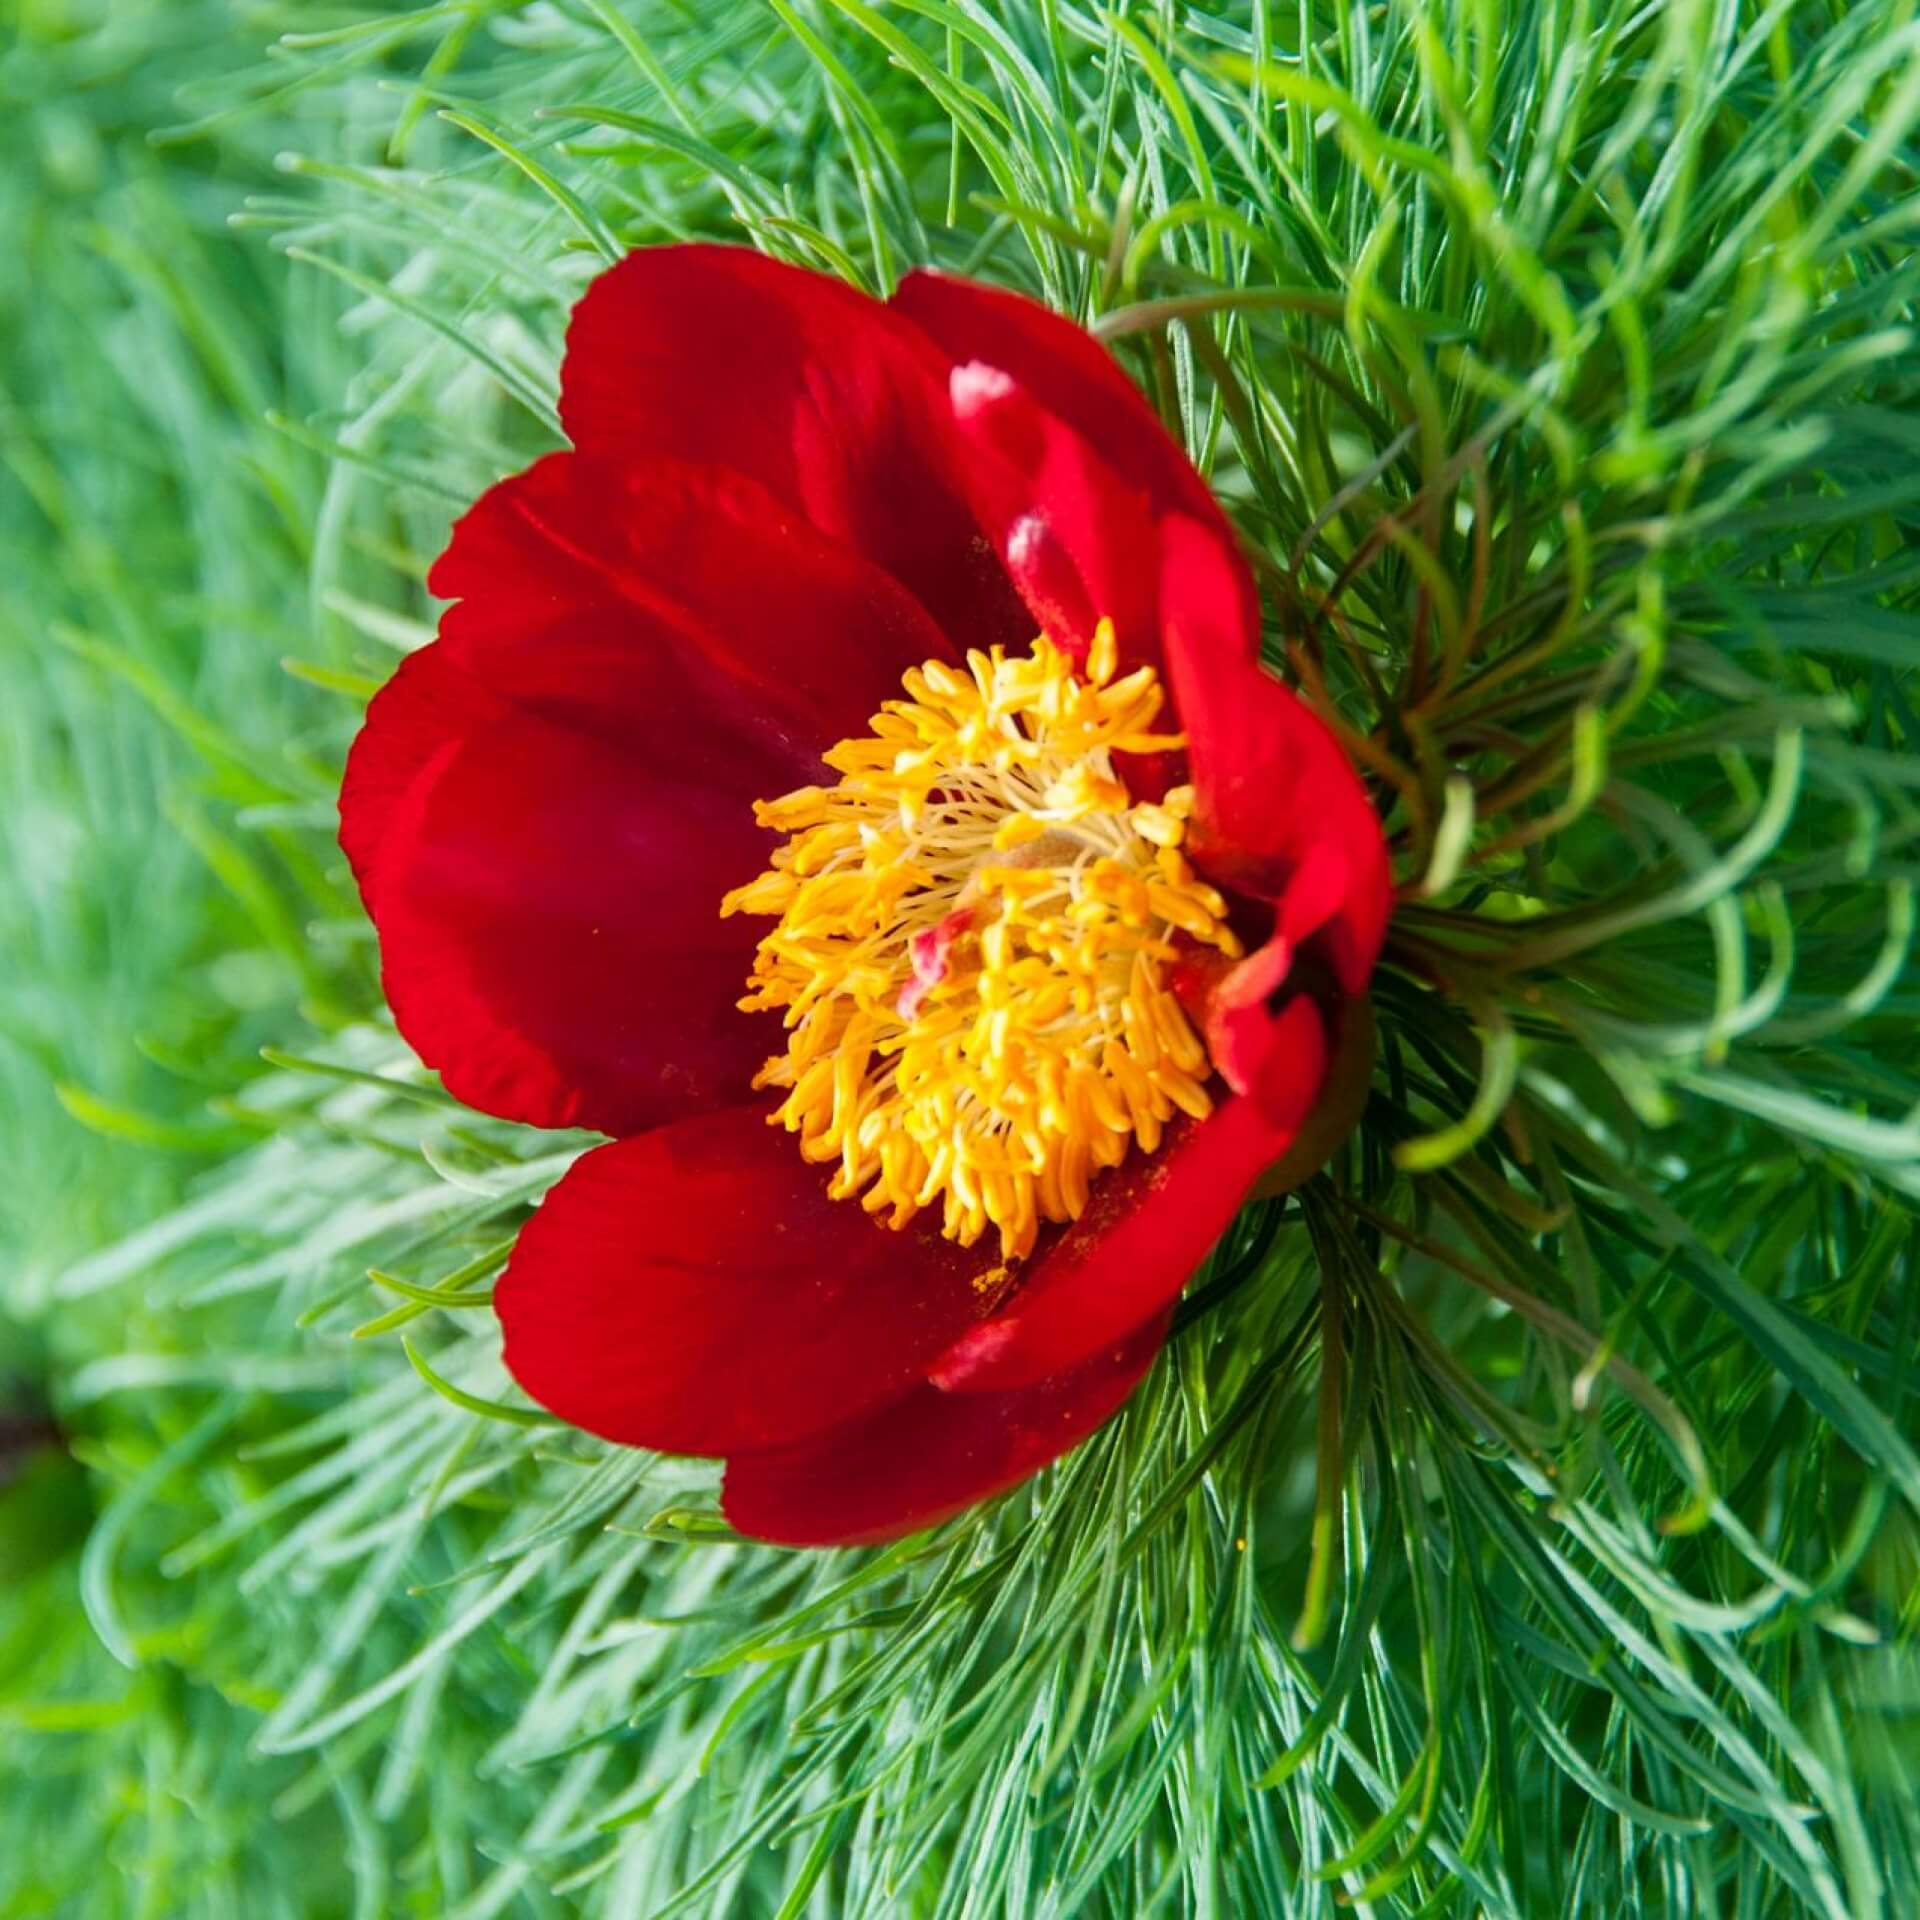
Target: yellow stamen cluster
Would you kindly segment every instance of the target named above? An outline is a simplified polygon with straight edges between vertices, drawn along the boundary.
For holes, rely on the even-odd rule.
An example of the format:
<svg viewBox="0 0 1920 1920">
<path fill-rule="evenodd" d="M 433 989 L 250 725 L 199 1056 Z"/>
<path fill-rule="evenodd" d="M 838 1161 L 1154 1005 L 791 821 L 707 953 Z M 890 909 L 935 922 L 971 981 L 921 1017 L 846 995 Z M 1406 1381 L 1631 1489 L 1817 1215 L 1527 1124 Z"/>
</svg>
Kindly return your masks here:
<svg viewBox="0 0 1920 1920">
<path fill-rule="evenodd" d="M 842 742 L 824 756 L 839 783 L 805 788 L 755 808 L 760 824 L 790 835 L 761 877 L 727 895 L 720 910 L 779 917 L 759 947 L 743 1009 L 784 1009 L 789 1043 L 763 1067 L 755 1085 L 788 1090 L 772 1120 L 799 1134 L 807 1159 L 840 1164 L 830 1190 L 901 1226 L 939 1200 L 947 1237 L 970 1246 L 993 1224 L 1007 1262 L 1030 1252 L 1040 1223 L 1077 1219 L 1097 1172 L 1120 1164 L 1134 1141 L 1151 1153 L 1176 1110 L 1202 1119 L 1211 1109 L 1207 1053 L 1163 979 L 1175 932 L 1237 956 L 1222 896 L 1195 875 L 1181 851 L 1192 790 L 1135 805 L 1113 759 L 1179 748 L 1180 738 L 1152 732 L 1164 695 L 1150 666 L 1117 678 L 1113 631 L 1104 623 L 1081 670 L 1044 635 L 1024 658 L 973 650 L 963 670 L 934 660 L 904 675 L 905 699 L 885 702 L 869 736 Z"/>
</svg>

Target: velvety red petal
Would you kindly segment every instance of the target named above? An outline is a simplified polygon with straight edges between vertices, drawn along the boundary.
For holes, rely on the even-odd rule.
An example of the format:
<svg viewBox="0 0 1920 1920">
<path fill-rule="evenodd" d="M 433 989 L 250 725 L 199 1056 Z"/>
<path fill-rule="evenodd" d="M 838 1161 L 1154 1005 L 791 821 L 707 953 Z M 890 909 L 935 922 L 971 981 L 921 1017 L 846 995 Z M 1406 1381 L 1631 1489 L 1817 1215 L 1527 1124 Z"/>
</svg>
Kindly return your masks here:
<svg viewBox="0 0 1920 1920">
<path fill-rule="evenodd" d="M 1203 526 L 1174 515 L 1160 526 L 1162 612 L 1169 673 L 1197 796 L 1188 849 L 1196 865 L 1233 890 L 1279 903 L 1283 923 L 1297 940 L 1316 929 L 1342 986 L 1351 993 L 1363 988 L 1383 940 L 1392 900 L 1388 855 L 1380 823 L 1360 777 L 1328 726 L 1250 659 L 1236 659 L 1247 616 L 1242 583 Z"/>
<path fill-rule="evenodd" d="M 1311 1107 L 1326 1069 L 1323 1030 L 1312 1003 L 1298 999 L 1280 1015 L 1260 1060 L 1252 1097 L 1229 1097 L 1203 1122 L 1182 1124 L 1154 1155 L 1131 1161 L 1095 1183 L 1086 1213 L 1036 1258 L 1024 1282 L 1000 1312 L 960 1336 L 929 1371 L 936 1384 L 953 1392 L 995 1392 L 1030 1386 L 1128 1333 L 1175 1298 L 1230 1221 L 1256 1178 L 1285 1151 Z"/>
<path fill-rule="evenodd" d="M 737 1010 L 761 924 L 718 916 L 721 893 L 757 872 L 774 840 L 753 823 L 750 797 L 794 784 L 790 759 L 741 732 L 674 668 L 682 656 L 635 635 L 578 614 L 468 665 L 473 650 L 442 641 L 409 658 L 374 702 L 350 756 L 342 796 L 343 835 L 380 937 L 385 992 L 402 1033 L 457 1097 L 483 1110 L 536 1124 L 624 1132 L 745 1098 L 757 1065 L 778 1042 L 777 1023 Z"/>
<path fill-rule="evenodd" d="M 828 1199 L 824 1172 L 802 1160 L 796 1141 L 754 1105 L 687 1120 L 595 1150 L 574 1165 L 524 1228 L 495 1296 L 509 1370 L 532 1398 L 570 1423 L 614 1441 L 682 1454 L 716 1454 L 781 1446 L 832 1427 L 898 1396 L 922 1376 L 926 1362 L 979 1314 L 983 1296 L 972 1283 L 988 1261 L 925 1230 L 890 1231 L 852 1202 Z"/>
<path fill-rule="evenodd" d="M 1302 987 L 1296 976 L 1296 953 L 1286 938 L 1277 937 L 1243 960 L 1231 964 L 1204 950 L 1177 967 L 1170 983 L 1203 1038 L 1216 1070 L 1236 1095 L 1257 1105 L 1277 1132 L 1296 1135 L 1307 1119 L 1317 1117 L 1329 1061 L 1329 1029 L 1349 1002 L 1334 995 L 1330 1005 Z M 1324 990 L 1328 985 L 1322 972 L 1314 983 Z"/>
<path fill-rule="evenodd" d="M 1175 510 L 1199 522 L 1232 553 L 1235 543 L 1230 525 L 1191 461 L 1107 349 L 1083 328 L 1026 296 L 936 272 L 917 271 L 905 277 L 891 302 L 960 366 L 975 361 L 1005 372 L 1039 405 L 1079 436 L 1107 468 L 1147 495 L 1155 518 Z"/>
<path fill-rule="evenodd" d="M 1005 372 L 979 362 L 954 368 L 949 384 L 955 427 L 966 450 L 965 481 L 976 513 L 1038 625 L 1069 653 L 1083 656 L 1102 617 L 1112 619 L 1124 665 L 1159 659 L 1158 568 L 1150 499 L 1141 481 L 1112 469 L 1081 434 L 1041 406 Z"/>
<path fill-rule="evenodd" d="M 460 601 L 444 616 L 441 640 L 411 659 L 373 703 L 350 758 L 342 798 L 342 839 L 380 934 L 388 996 L 404 1034 L 463 1100 L 514 1119 L 623 1132 L 740 1099 L 778 1029 L 736 1009 L 762 922 L 718 919 L 721 894 L 757 872 L 775 841 L 753 824 L 752 803 L 820 777 L 820 752 L 864 727 L 908 666 L 950 652 L 938 628 L 897 581 L 821 535 L 744 477 L 662 461 L 646 471 L 561 453 L 490 490 L 461 522 L 431 584 Z"/>
<path fill-rule="evenodd" d="M 1172 971 L 1168 983 L 1201 1034 L 1214 1069 L 1236 1094 L 1249 1095 L 1255 1090 L 1268 1050 L 1268 1036 L 1274 1020 L 1270 1005 L 1287 980 L 1294 958 L 1291 942 L 1277 935 L 1241 959 L 1231 959 L 1214 949 L 1189 945 Z"/>
<path fill-rule="evenodd" d="M 750 476 L 791 509 L 899 577 L 960 646 L 1023 643 L 1031 624 L 981 533 L 954 472 L 954 452 L 947 424 L 947 360 L 919 330 L 878 302 L 832 277 L 791 267 L 742 248 L 698 244 L 650 248 L 631 254 L 597 279 L 574 311 L 562 373 L 561 413 L 567 432 L 582 450 L 642 465 L 660 457 L 726 465 Z"/>
<path fill-rule="evenodd" d="M 1156 539 L 1152 523 L 1177 512 L 1215 545 L 1217 565 L 1235 587 L 1239 618 L 1213 635 L 1239 658 L 1256 659 L 1259 645 L 1257 593 L 1230 524 L 1192 462 L 1106 349 L 1084 329 L 1024 296 L 938 273 L 916 272 L 904 279 L 892 302 L 957 362 L 956 412 L 977 415 L 968 437 L 996 446 L 1023 481 L 981 499 L 982 474 L 974 474 L 976 506 L 999 541 L 1009 569 L 1050 632 L 1078 643 L 1087 618 L 1055 583 L 1078 574 L 1085 602 L 1115 620 L 1124 659 L 1156 661 L 1160 655 Z M 995 389 L 984 369 L 1006 376 L 1007 396 L 998 407 L 980 404 Z M 1046 416 L 1044 429 L 1020 418 L 1023 412 Z"/>
<path fill-rule="evenodd" d="M 728 1461 L 722 1507 L 736 1529 L 754 1538 L 792 1546 L 849 1546 L 874 1543 L 922 1529 L 1020 1483 L 1105 1423 L 1127 1399 L 1164 1342 L 1170 1309 L 1070 1369 L 1032 1386 L 1011 1392 L 948 1395 L 926 1384 L 877 1412 L 789 1449 L 736 1455 Z"/>
<path fill-rule="evenodd" d="M 735 726 L 779 743 L 811 779 L 822 751 L 860 732 L 883 700 L 899 697 L 902 673 L 932 657 L 954 658 L 952 647 L 918 601 L 883 569 L 820 532 L 756 481 L 727 469 L 660 459 L 642 465 L 560 452 L 495 486 L 463 517 L 428 580 L 433 593 L 460 602 L 443 619 L 442 636 L 477 645 L 519 638 L 563 613 L 597 611 L 627 621 L 637 614 L 673 630 L 698 677 L 725 691 Z"/>
</svg>

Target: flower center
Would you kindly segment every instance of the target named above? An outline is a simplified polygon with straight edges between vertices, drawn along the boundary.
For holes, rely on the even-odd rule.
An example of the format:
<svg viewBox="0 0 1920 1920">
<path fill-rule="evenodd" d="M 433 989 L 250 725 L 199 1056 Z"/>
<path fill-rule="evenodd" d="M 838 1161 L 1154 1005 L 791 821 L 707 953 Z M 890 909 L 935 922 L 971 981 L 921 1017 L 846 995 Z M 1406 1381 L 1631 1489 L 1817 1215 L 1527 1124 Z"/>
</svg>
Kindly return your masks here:
<svg viewBox="0 0 1920 1920">
<path fill-rule="evenodd" d="M 1211 1110 L 1208 1055 L 1164 980 L 1176 932 L 1237 957 L 1222 896 L 1196 876 L 1181 852 L 1192 789 L 1136 805 L 1113 758 L 1179 749 L 1182 738 L 1152 732 L 1164 695 L 1151 666 L 1117 679 L 1113 630 L 1103 622 L 1081 670 L 1043 634 L 1024 657 L 973 650 L 964 670 L 932 660 L 904 675 L 906 698 L 885 702 L 869 736 L 841 742 L 823 757 L 841 779 L 756 805 L 759 823 L 789 836 L 763 875 L 726 895 L 721 910 L 779 917 L 759 946 L 743 1010 L 784 1009 L 788 1040 L 754 1082 L 788 1092 L 771 1119 L 797 1133 L 808 1160 L 841 1163 L 829 1190 L 900 1226 L 940 1201 L 945 1236 L 970 1246 L 993 1224 L 1006 1262 L 1030 1253 L 1040 1223 L 1078 1219 L 1097 1173 L 1122 1163 L 1132 1142 L 1152 1153 L 1177 1109 L 1199 1120 Z"/>
</svg>

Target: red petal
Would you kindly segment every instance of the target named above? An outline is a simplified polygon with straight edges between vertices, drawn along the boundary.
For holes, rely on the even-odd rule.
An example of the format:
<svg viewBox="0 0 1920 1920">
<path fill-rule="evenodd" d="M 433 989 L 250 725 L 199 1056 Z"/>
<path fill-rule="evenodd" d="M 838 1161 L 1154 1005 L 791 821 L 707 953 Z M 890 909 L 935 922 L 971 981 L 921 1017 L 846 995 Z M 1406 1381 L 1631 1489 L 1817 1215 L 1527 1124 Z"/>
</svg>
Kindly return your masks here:
<svg viewBox="0 0 1920 1920">
<path fill-rule="evenodd" d="M 1256 1098 L 1229 1098 L 1205 1121 L 1183 1125 L 1153 1156 L 1136 1159 L 1097 1182 L 1085 1214 L 1037 1257 L 1025 1281 L 1001 1312 L 961 1335 L 929 1371 L 936 1384 L 954 1392 L 995 1392 L 1036 1383 L 1128 1333 L 1172 1300 L 1227 1226 L 1255 1178 L 1284 1152 L 1311 1106 L 1325 1071 L 1325 1045 L 1318 1016 L 1310 1003 L 1299 999 L 1274 1024 L 1275 1042 L 1263 1062 Z"/>
<path fill-rule="evenodd" d="M 525 1227 L 495 1296 L 510 1371 L 532 1398 L 573 1424 L 614 1441 L 677 1453 L 712 1454 L 780 1446 L 819 1432 L 896 1397 L 922 1374 L 927 1360 L 979 1315 L 984 1296 L 973 1284 L 987 1260 L 922 1230 L 889 1231 L 852 1202 L 828 1199 L 824 1173 L 802 1160 L 796 1141 L 756 1106 L 705 1115 L 595 1150 L 575 1164 Z"/>
<path fill-rule="evenodd" d="M 1007 374 L 980 362 L 956 367 L 949 383 L 954 422 L 967 454 L 965 478 L 975 510 L 1038 625 L 1066 651 L 1083 656 L 1102 617 L 1113 620 L 1123 664 L 1159 660 L 1158 570 L 1149 497 L 1139 480 L 1114 472 L 1081 434 L 1042 407 Z"/>
<path fill-rule="evenodd" d="M 435 594 L 461 601 L 443 620 L 443 636 L 473 642 L 512 641 L 563 613 L 593 610 L 629 622 L 636 613 L 675 629 L 680 647 L 698 654 L 700 677 L 723 683 L 738 726 L 785 746 L 805 779 L 815 777 L 819 754 L 843 738 L 862 733 L 882 701 L 899 697 L 901 674 L 932 657 L 954 658 L 952 648 L 918 602 L 882 569 L 819 532 L 755 481 L 726 469 L 656 459 L 644 467 L 561 452 L 492 487 L 460 521 L 428 581 Z"/>
<path fill-rule="evenodd" d="M 980 362 L 1007 373 L 1039 405 L 1079 435 L 1109 469 L 1149 496 L 1155 516 L 1176 510 L 1197 520 L 1231 552 L 1235 549 L 1231 527 L 1193 464 L 1106 348 L 1084 329 L 1030 298 L 968 280 L 919 270 L 906 276 L 891 302 L 957 363 Z"/>
<path fill-rule="evenodd" d="M 1267 1055 L 1269 1030 L 1275 1022 L 1269 1004 L 1282 987 L 1292 966 L 1293 950 L 1288 940 L 1276 936 L 1245 957 L 1234 961 L 1212 949 L 1189 945 L 1173 970 L 1169 984 L 1200 1031 L 1213 1067 L 1236 1094 L 1252 1094 Z"/>
<path fill-rule="evenodd" d="M 1140 521 L 1179 513 L 1215 544 L 1217 564 L 1235 579 L 1240 621 L 1218 637 L 1239 656 L 1258 657 L 1258 597 L 1229 522 L 1191 461 L 1108 351 L 1083 328 L 1026 297 L 938 273 L 915 272 L 904 279 L 892 302 L 961 366 L 962 401 L 982 388 L 980 373 L 967 374 L 968 362 L 1007 375 L 1024 402 L 1052 419 L 1046 433 L 1025 426 L 1020 434 L 1030 450 L 1022 462 L 1012 426 L 1001 424 L 1002 448 L 1028 476 L 1026 505 L 1015 494 L 1001 504 L 997 533 L 1011 572 L 1054 637 L 1080 643 L 1085 616 L 1063 631 L 1052 624 L 1071 618 L 1058 582 L 1072 562 L 1095 613 L 1114 617 L 1124 658 L 1158 660 L 1164 641 L 1156 626 L 1130 632 L 1143 609 L 1151 616 L 1157 594 L 1155 537 Z M 994 509 L 976 498 L 985 518 Z"/>
<path fill-rule="evenodd" d="M 1164 1342 L 1170 1310 L 1069 1370 L 1020 1391 L 949 1396 L 926 1384 L 879 1411 L 788 1449 L 737 1455 L 727 1463 L 722 1506 L 735 1528 L 751 1537 L 793 1546 L 850 1546 L 877 1542 L 924 1528 L 1023 1481 L 1105 1423 L 1129 1396 Z"/>
<path fill-rule="evenodd" d="M 1384 936 L 1392 899 L 1387 851 L 1377 814 L 1356 771 L 1327 725 L 1249 658 L 1235 665 L 1248 620 L 1241 579 L 1203 527 L 1174 515 L 1161 523 L 1162 601 L 1169 672 L 1197 799 L 1188 848 L 1196 865 L 1233 890 L 1281 903 L 1282 930 L 1297 941 L 1318 926 L 1341 986 L 1354 993 L 1364 987 Z"/>
<path fill-rule="evenodd" d="M 953 473 L 954 453 L 947 427 L 947 361 L 920 332 L 880 303 L 828 276 L 787 266 L 744 249 L 703 244 L 652 248 L 631 254 L 595 281 L 574 312 L 562 374 L 561 415 L 579 448 L 642 464 L 662 457 L 723 464 L 750 475 L 792 510 L 898 576 L 959 645 L 1019 644 L 1030 637 L 1030 623 L 983 539 Z"/>
<path fill-rule="evenodd" d="M 514 1119 L 623 1132 L 740 1099 L 778 1031 L 736 1009 L 762 923 L 718 918 L 723 891 L 752 877 L 774 842 L 753 824 L 751 803 L 819 777 L 819 752 L 864 725 L 907 666 L 948 651 L 939 631 L 892 578 L 825 540 L 742 477 L 662 463 L 644 473 L 561 453 L 491 490 L 462 521 L 431 579 L 437 591 L 467 596 L 444 617 L 442 639 L 409 661 L 374 702 L 350 758 L 342 799 L 342 838 L 380 932 L 388 994 L 403 1033 L 463 1100 Z"/>
<path fill-rule="evenodd" d="M 481 1109 L 537 1124 L 628 1132 L 689 1111 L 738 1102 L 779 1032 L 766 1018 L 737 1011 L 760 924 L 718 917 L 721 892 L 754 876 L 773 840 L 752 823 L 749 795 L 792 785 L 793 767 L 764 744 L 738 735 L 669 668 L 673 652 L 657 646 L 654 676 L 635 634 L 574 617 L 467 664 L 473 650 L 443 641 L 410 658 L 374 702 L 350 756 L 342 797 L 343 834 L 380 936 L 385 989 L 401 1031 L 456 1096 Z"/>
<path fill-rule="evenodd" d="M 1216 1070 L 1236 1094 L 1258 1105 L 1276 1131 L 1295 1136 L 1305 1119 L 1322 1113 L 1329 1058 L 1329 1024 L 1337 1025 L 1347 1001 L 1330 1008 L 1309 993 L 1295 989 L 1282 998 L 1294 968 L 1295 952 L 1286 939 L 1278 937 L 1235 964 L 1202 950 L 1177 967 L 1171 984 L 1203 1037 Z"/>
</svg>

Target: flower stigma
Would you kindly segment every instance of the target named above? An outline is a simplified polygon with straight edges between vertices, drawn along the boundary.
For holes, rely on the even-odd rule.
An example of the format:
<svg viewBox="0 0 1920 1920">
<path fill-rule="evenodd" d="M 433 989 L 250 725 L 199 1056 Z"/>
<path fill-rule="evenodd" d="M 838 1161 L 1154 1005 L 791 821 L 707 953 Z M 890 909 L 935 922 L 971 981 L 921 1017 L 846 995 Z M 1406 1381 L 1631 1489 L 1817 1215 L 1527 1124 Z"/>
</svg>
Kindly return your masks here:
<svg viewBox="0 0 1920 1920">
<path fill-rule="evenodd" d="M 938 1201 L 945 1237 L 970 1247 L 993 1225 L 1005 1262 L 1030 1253 L 1041 1223 L 1077 1220 L 1098 1174 L 1123 1162 L 1132 1144 L 1153 1153 L 1177 1111 L 1202 1120 L 1211 1110 L 1209 1056 L 1164 979 L 1179 935 L 1237 958 L 1222 896 L 1194 874 L 1182 851 L 1193 790 L 1176 786 L 1157 800 L 1135 803 L 1114 757 L 1177 751 L 1184 738 L 1152 731 L 1165 697 L 1151 665 L 1118 677 L 1114 630 L 1102 621 L 1083 667 L 1042 634 L 1024 657 L 974 649 L 963 667 L 932 660 L 904 674 L 904 698 L 885 702 L 868 736 L 842 741 L 823 757 L 840 779 L 756 804 L 758 823 L 788 836 L 760 877 L 726 895 L 720 911 L 778 917 L 759 945 L 742 1009 L 783 1011 L 788 1038 L 753 1083 L 787 1093 L 770 1120 L 797 1134 L 807 1160 L 840 1163 L 828 1190 L 901 1227 Z"/>
</svg>

